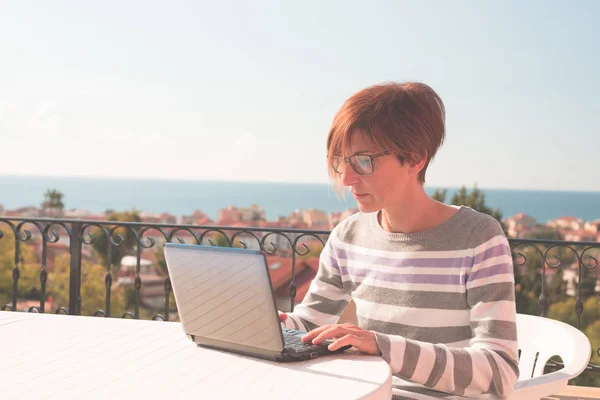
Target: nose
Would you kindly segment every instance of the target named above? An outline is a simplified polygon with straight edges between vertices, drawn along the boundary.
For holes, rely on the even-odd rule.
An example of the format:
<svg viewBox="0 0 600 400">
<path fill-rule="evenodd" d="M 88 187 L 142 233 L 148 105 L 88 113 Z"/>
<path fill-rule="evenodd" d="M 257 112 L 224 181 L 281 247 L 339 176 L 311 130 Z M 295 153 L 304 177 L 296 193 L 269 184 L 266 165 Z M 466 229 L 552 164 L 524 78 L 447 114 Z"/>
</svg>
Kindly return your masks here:
<svg viewBox="0 0 600 400">
<path fill-rule="evenodd" d="M 355 184 L 359 182 L 360 177 L 359 176 L 349 163 L 344 163 L 344 167 L 342 172 L 341 175 L 341 183 L 345 186 L 350 186 Z"/>
</svg>

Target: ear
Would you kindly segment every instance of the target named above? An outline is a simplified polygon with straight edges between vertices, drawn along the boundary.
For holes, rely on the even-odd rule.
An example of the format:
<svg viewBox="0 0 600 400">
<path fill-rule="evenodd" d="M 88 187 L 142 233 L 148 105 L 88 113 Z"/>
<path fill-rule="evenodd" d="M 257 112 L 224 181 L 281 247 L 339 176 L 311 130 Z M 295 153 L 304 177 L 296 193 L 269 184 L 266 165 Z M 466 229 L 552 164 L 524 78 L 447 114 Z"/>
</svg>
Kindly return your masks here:
<svg viewBox="0 0 600 400">
<path fill-rule="evenodd" d="M 423 150 L 422 154 L 414 155 L 413 159 L 410 163 L 410 167 L 413 172 L 414 172 L 417 176 L 424 167 L 427 161 L 427 151 Z"/>
</svg>

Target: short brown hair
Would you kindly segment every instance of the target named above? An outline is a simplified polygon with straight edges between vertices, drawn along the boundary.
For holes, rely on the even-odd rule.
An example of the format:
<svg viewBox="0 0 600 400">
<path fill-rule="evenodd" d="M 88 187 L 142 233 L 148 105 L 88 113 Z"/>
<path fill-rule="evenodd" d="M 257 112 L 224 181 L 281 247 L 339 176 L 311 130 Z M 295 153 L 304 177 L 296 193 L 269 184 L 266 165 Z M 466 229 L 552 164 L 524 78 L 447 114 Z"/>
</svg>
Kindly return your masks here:
<svg viewBox="0 0 600 400">
<path fill-rule="evenodd" d="M 425 173 L 430 162 L 443 142 L 445 135 L 445 108 L 439 95 L 426 84 L 414 82 L 405 83 L 387 83 L 375 85 L 361 90 L 349 98 L 335 115 L 327 140 L 327 156 L 330 176 L 339 182 L 339 175 L 333 170 L 333 157 L 350 148 L 351 137 L 354 132 L 361 131 L 377 146 L 396 155 L 401 162 L 415 163 L 425 156 L 426 162 L 419 174 L 419 180 L 425 183 Z"/>
</svg>

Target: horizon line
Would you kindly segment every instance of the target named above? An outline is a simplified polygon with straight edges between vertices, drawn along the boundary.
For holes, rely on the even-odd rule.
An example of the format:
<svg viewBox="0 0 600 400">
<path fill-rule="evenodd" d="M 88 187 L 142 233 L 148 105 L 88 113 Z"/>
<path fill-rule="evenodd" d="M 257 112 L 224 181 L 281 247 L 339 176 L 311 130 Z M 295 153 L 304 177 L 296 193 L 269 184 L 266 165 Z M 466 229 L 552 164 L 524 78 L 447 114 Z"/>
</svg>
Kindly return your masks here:
<svg viewBox="0 0 600 400">
<path fill-rule="evenodd" d="M 69 179 L 116 180 L 131 180 L 154 181 L 181 182 L 201 182 L 224 183 L 251 184 L 268 184 L 311 185 L 322 185 L 334 187 L 332 182 L 287 181 L 269 180 L 246 180 L 224 179 L 178 178 L 152 177 L 116 176 L 78 175 L 33 175 L 27 174 L 17 175 L 0 173 L 0 178 L 40 178 Z M 492 186 L 480 186 L 476 183 L 469 186 L 465 184 L 456 186 L 439 185 L 429 184 L 425 183 L 425 189 L 447 189 L 458 190 L 463 186 L 470 190 L 476 187 L 481 190 L 498 190 L 528 192 L 559 192 L 596 193 L 600 193 L 600 190 L 570 189 L 559 189 L 537 188 L 531 189 L 527 188 Z"/>
</svg>

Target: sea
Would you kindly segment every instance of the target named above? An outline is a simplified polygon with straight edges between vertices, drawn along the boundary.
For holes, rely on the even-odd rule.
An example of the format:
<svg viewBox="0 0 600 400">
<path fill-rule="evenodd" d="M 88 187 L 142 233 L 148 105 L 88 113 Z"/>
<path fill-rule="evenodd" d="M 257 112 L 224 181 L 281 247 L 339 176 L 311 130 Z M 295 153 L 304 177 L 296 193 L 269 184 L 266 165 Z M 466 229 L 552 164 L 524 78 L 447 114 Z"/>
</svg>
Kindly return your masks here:
<svg viewBox="0 0 600 400">
<path fill-rule="evenodd" d="M 344 200 L 330 184 L 211 181 L 131 179 L 72 177 L 10 176 L 0 176 L 0 204 L 6 210 L 29 206 L 40 206 L 46 189 L 56 189 L 64 194 L 65 209 L 84 209 L 96 213 L 102 213 L 109 209 L 120 211 L 135 209 L 154 213 L 167 212 L 178 217 L 200 210 L 215 220 L 219 210 L 228 206 L 247 207 L 255 203 L 263 208 L 269 220 L 288 215 L 295 210 L 314 208 L 327 212 L 342 211 L 357 204 L 349 194 Z M 504 217 L 523 212 L 533 217 L 540 223 L 563 216 L 573 216 L 587 221 L 600 218 L 600 192 L 546 191 L 479 188 L 484 192 L 487 206 L 499 209 Z M 447 202 L 458 188 L 447 187 Z M 437 187 L 426 187 L 427 193 L 432 194 Z"/>
</svg>

